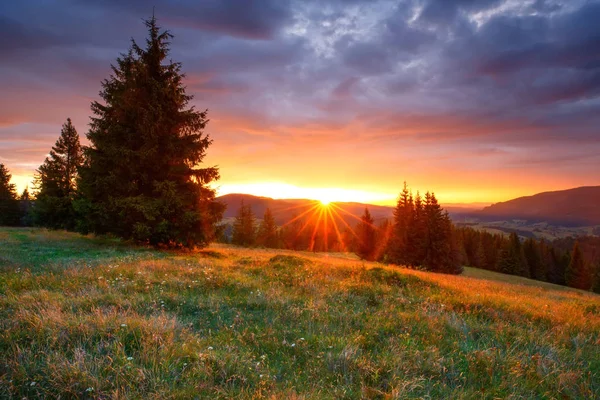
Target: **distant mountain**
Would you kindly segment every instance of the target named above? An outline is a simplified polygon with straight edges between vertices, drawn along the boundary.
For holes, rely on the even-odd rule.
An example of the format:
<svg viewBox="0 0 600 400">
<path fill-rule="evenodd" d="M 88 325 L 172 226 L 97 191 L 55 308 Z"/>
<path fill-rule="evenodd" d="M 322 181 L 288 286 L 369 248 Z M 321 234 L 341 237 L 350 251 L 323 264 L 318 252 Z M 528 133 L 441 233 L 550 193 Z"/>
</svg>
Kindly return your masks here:
<svg viewBox="0 0 600 400">
<path fill-rule="evenodd" d="M 540 193 L 535 195 L 517 198 L 509 201 L 497 203 L 485 208 L 481 211 L 471 215 L 488 221 L 495 220 L 511 220 L 518 219 L 533 222 L 545 222 L 556 225 L 571 226 L 587 226 L 600 225 L 600 186 L 590 186 L 558 191 Z"/>
<path fill-rule="evenodd" d="M 261 220 L 267 207 L 271 209 L 277 224 L 281 225 L 304 213 L 308 216 L 312 213 L 311 208 L 318 206 L 320 202 L 314 200 L 300 199 L 275 199 L 244 194 L 228 194 L 217 198 L 228 206 L 224 214 L 224 218 L 231 218 L 236 216 L 239 210 L 240 205 L 243 199 L 244 204 L 250 204 L 255 215 L 259 219 Z M 349 202 L 336 202 L 330 205 L 331 211 L 335 210 L 337 215 L 347 223 L 353 226 L 358 220 L 364 212 L 366 206 L 376 222 L 377 223 L 384 219 L 393 217 L 393 207 Z"/>
</svg>

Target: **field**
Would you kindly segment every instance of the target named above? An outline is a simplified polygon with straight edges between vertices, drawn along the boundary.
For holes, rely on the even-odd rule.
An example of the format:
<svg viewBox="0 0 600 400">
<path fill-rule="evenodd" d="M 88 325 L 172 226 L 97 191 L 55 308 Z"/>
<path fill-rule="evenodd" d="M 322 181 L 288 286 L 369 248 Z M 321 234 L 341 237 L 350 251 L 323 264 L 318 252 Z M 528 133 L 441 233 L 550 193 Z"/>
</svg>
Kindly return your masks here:
<svg viewBox="0 0 600 400">
<path fill-rule="evenodd" d="M 272 250 L 253 250 L 217 245 L 199 252 L 164 252 L 125 245 L 115 240 L 90 238 L 68 233 L 41 230 L 0 228 L 0 398 L 288 398 L 292 399 L 385 398 L 543 398 L 588 399 L 600 397 L 600 296 L 499 274 L 468 269 L 463 276 L 447 276 L 358 261 L 350 255 L 317 254 Z"/>
</svg>

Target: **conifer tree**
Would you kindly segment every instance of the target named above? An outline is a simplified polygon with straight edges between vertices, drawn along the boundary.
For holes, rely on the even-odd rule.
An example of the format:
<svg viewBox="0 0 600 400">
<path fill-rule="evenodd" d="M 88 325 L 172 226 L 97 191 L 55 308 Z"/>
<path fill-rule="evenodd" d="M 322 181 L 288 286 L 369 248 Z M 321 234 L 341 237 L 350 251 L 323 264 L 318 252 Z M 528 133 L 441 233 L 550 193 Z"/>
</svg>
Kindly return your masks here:
<svg viewBox="0 0 600 400">
<path fill-rule="evenodd" d="M 32 226 L 34 222 L 32 212 L 32 199 L 28 187 L 26 187 L 19 198 L 20 212 L 21 218 L 20 225 L 25 227 Z"/>
<path fill-rule="evenodd" d="M 595 293 L 599 293 L 600 295 L 600 258 L 598 258 L 592 270 L 592 285 L 591 290 Z"/>
<path fill-rule="evenodd" d="M 357 227 L 358 245 L 357 255 L 362 259 L 367 260 L 373 260 L 375 256 L 376 244 L 376 230 L 374 226 L 374 221 L 367 207 L 365 210 Z"/>
<path fill-rule="evenodd" d="M 60 136 L 51 150 L 48 156 L 36 172 L 35 180 L 37 192 L 34 217 L 36 224 L 55 229 L 75 229 L 76 219 L 73 203 L 76 192 L 76 182 L 78 175 L 78 169 L 83 165 L 83 155 L 78 134 L 69 117 L 62 127 Z"/>
<path fill-rule="evenodd" d="M 92 145 L 85 148 L 86 164 L 81 170 L 81 201 L 77 203 L 79 212 L 85 216 L 80 225 L 80 230 L 101 233 L 112 233 L 121 237 L 155 245 L 182 246 L 190 247 L 206 245 L 215 238 L 215 228 L 224 210 L 224 205 L 215 200 L 215 191 L 207 185 L 219 178 L 218 168 L 199 168 L 212 141 L 203 131 L 207 123 L 207 111 L 199 112 L 189 104 L 193 97 L 186 93 L 180 64 L 168 60 L 171 33 L 160 30 L 153 16 L 145 22 L 149 34 L 144 48 L 133 41 L 128 52 L 117 59 L 112 75 L 102 82 L 101 102 L 93 102 L 91 128 L 87 136 Z"/>
<path fill-rule="evenodd" d="M 390 242 L 390 249 L 388 250 L 389 258 L 389 262 L 397 264 L 410 264 L 407 252 L 408 235 L 410 230 L 410 222 L 413 210 L 413 205 L 411 202 L 411 196 L 406 182 L 404 182 L 404 186 L 394 210 L 394 223 L 393 236 Z"/>
<path fill-rule="evenodd" d="M 579 246 L 579 242 L 575 242 L 572 252 L 571 259 L 565 273 L 565 281 L 568 286 L 589 291 L 592 285 L 592 280 L 591 271 L 588 269 Z"/>
<path fill-rule="evenodd" d="M 500 272 L 520 276 L 529 277 L 526 261 L 523 252 L 522 245 L 518 236 L 516 233 L 513 232 L 509 235 L 509 239 L 500 253 L 498 260 L 498 265 L 497 270 Z"/>
<path fill-rule="evenodd" d="M 260 223 L 257 238 L 257 244 L 269 248 L 277 248 L 279 240 L 278 235 L 277 226 L 271 210 L 267 207 L 264 214 L 263 219 Z"/>
<path fill-rule="evenodd" d="M 250 205 L 245 205 L 242 199 L 242 201 L 233 225 L 232 240 L 232 244 L 243 246 L 254 246 L 256 239 L 256 222 L 254 214 Z"/>
<path fill-rule="evenodd" d="M 0 225 L 11 226 L 15 226 L 19 224 L 20 218 L 20 213 L 15 184 L 11 183 L 12 176 L 9 171 L 4 165 L 0 163 Z"/>
<path fill-rule="evenodd" d="M 540 249 L 536 241 L 532 238 L 529 238 L 524 241 L 523 246 L 523 251 L 525 259 L 527 264 L 529 275 L 532 279 L 547 281 L 547 274 L 541 258 Z"/>
<path fill-rule="evenodd" d="M 423 267 L 428 270 L 450 273 L 460 273 L 460 269 L 456 258 L 455 249 L 452 239 L 452 226 L 448 214 L 443 212 L 434 194 L 427 192 L 425 198 L 425 203 L 424 210 L 426 222 L 426 235 L 425 256 L 422 263 Z"/>
</svg>

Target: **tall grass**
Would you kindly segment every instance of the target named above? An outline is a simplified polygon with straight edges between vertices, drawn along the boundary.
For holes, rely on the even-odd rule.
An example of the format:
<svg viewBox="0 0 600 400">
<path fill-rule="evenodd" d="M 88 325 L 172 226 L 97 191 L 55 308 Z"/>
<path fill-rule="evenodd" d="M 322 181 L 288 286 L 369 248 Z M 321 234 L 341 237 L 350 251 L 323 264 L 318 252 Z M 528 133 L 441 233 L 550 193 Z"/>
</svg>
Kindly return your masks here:
<svg viewBox="0 0 600 400">
<path fill-rule="evenodd" d="M 440 275 L 362 262 L 352 258 L 286 251 L 241 249 L 219 245 L 196 253 L 160 252 L 128 246 L 118 242 L 34 229 L 0 229 L 0 398 L 337 398 L 600 398 L 600 296 L 535 284 L 515 278 L 505 283 L 499 274 L 473 277 Z"/>
</svg>

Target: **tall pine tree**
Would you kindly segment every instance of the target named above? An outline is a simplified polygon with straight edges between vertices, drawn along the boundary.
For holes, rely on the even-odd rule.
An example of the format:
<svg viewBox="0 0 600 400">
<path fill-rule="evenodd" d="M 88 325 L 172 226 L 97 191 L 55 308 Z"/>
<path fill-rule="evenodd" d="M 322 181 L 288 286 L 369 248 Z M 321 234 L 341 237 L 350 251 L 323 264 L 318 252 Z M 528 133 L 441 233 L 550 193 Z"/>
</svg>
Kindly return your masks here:
<svg viewBox="0 0 600 400">
<path fill-rule="evenodd" d="M 269 248 L 277 248 L 279 240 L 276 222 L 270 209 L 267 207 L 264 214 L 263 219 L 259 226 L 257 237 L 257 244 Z"/>
<path fill-rule="evenodd" d="M 374 221 L 367 207 L 365 210 L 357 227 L 358 245 L 358 249 L 357 253 L 360 258 L 366 260 L 372 260 L 375 258 L 376 244 L 376 230 L 374 225 Z"/>
<path fill-rule="evenodd" d="M 0 164 L 0 225 L 15 226 L 19 224 L 20 220 L 20 213 L 15 184 L 11 183 L 12 176 L 7 168 L 2 164 Z"/>
<path fill-rule="evenodd" d="M 36 224 L 54 229 L 74 229 L 76 224 L 76 217 L 73 204 L 76 192 L 76 182 L 78 175 L 78 169 L 83 165 L 83 155 L 78 134 L 69 117 L 62 127 L 61 134 L 42 165 L 36 171 L 35 181 L 37 193 L 35 205 L 34 220 Z"/>
<path fill-rule="evenodd" d="M 133 40 L 128 53 L 118 58 L 116 66 L 112 66 L 113 74 L 102 83 L 101 95 L 103 102 L 94 102 L 91 107 L 94 114 L 88 136 L 92 146 L 85 148 L 86 164 L 81 170 L 80 188 L 83 198 L 78 204 L 79 211 L 87 216 L 80 223 L 80 230 L 101 233 L 112 233 L 125 238 L 156 245 L 183 246 L 189 247 L 204 246 L 214 239 L 216 224 L 222 217 L 224 206 L 215 200 L 215 191 L 207 185 L 219 178 L 218 168 L 199 168 L 212 141 L 203 131 L 207 123 L 207 111 L 200 112 L 189 105 L 193 97 L 187 94 L 182 80 L 181 65 L 168 59 L 171 34 L 167 31 L 161 31 L 154 17 L 145 23 L 149 33 L 144 49 Z"/>
<path fill-rule="evenodd" d="M 592 274 L 585 261 L 582 253 L 580 249 L 579 242 L 575 242 L 572 252 L 570 262 L 565 273 L 565 281 L 568 286 L 585 290 L 589 290 L 592 286 Z"/>
<path fill-rule="evenodd" d="M 404 182 L 404 186 L 394 210 L 394 217 L 393 234 L 388 251 L 389 262 L 401 265 L 404 264 L 411 264 L 408 252 L 408 238 L 410 230 L 410 224 L 414 208 L 411 195 L 406 182 Z"/>
<path fill-rule="evenodd" d="M 242 201 L 234 222 L 232 236 L 232 243 L 241 246 L 254 246 L 256 239 L 256 220 L 250 204 L 245 205 L 242 199 Z"/>
</svg>

